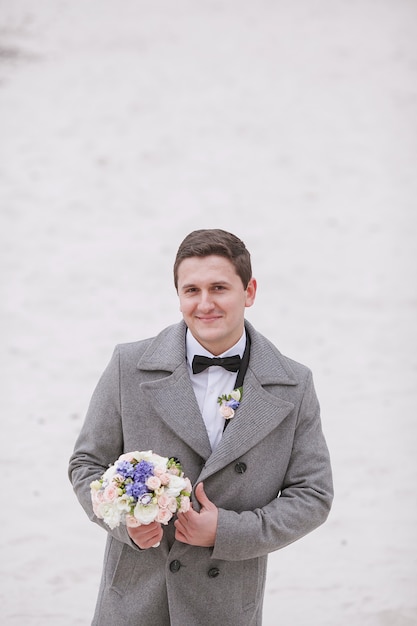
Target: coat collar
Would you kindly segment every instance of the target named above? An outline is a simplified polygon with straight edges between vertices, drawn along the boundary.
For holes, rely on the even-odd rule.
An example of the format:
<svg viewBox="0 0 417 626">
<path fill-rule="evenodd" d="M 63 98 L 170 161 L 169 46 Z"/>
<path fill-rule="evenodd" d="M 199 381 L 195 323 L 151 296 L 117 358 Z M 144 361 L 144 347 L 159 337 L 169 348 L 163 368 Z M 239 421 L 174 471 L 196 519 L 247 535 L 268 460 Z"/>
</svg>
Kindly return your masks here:
<svg viewBox="0 0 417 626">
<path fill-rule="evenodd" d="M 261 385 L 279 384 L 290 385 L 296 385 L 298 382 L 294 372 L 288 362 L 274 345 L 262 335 L 256 331 L 250 323 L 246 321 L 245 326 L 251 338 L 251 353 L 249 367 L 255 374 Z M 137 364 L 138 369 L 145 370 L 174 372 L 185 363 L 186 355 L 185 339 L 186 329 L 185 322 L 181 322 L 168 327 L 153 339 Z"/>
<path fill-rule="evenodd" d="M 251 338 L 251 352 L 249 365 L 244 384 L 244 399 L 235 416 L 225 432 L 216 450 L 212 453 L 207 433 L 193 390 L 187 369 L 185 353 L 185 338 L 186 326 L 183 321 L 163 330 L 150 344 L 137 364 L 139 370 L 170 372 L 170 375 L 142 383 L 141 387 L 162 419 L 169 427 L 206 461 L 201 479 L 214 473 L 243 454 L 275 428 L 293 409 L 293 405 L 268 392 L 264 387 L 272 385 L 297 385 L 298 381 L 288 361 L 270 342 L 254 329 L 250 323 L 246 322 L 246 329 Z"/>
</svg>

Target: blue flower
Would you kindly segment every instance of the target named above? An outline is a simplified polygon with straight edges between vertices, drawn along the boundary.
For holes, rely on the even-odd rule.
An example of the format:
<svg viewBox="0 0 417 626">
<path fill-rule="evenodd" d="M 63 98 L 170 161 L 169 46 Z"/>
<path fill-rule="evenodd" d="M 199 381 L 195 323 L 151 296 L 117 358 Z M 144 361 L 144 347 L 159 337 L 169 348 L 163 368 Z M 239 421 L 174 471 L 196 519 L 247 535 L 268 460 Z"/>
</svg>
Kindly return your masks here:
<svg viewBox="0 0 417 626">
<path fill-rule="evenodd" d="M 146 482 L 147 477 L 153 476 L 153 464 L 146 461 L 142 460 L 135 465 L 133 477 L 135 481 L 139 481 Z"/>
<path fill-rule="evenodd" d="M 142 496 L 148 492 L 148 490 L 145 484 L 141 482 L 129 482 L 131 483 L 126 483 L 126 495 L 131 496 L 137 500 Z"/>
<path fill-rule="evenodd" d="M 121 461 L 116 464 L 116 472 L 126 478 L 131 478 L 133 477 L 135 468 L 134 467 L 129 461 Z"/>
</svg>

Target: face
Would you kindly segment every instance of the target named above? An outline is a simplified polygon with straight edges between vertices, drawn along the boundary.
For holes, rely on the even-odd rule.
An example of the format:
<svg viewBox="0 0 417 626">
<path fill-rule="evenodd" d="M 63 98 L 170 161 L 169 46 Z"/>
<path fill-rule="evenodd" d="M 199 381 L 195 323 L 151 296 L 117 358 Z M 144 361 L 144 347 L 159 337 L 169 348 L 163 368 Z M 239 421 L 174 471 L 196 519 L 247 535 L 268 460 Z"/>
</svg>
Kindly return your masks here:
<svg viewBox="0 0 417 626">
<path fill-rule="evenodd" d="M 234 345 L 240 338 L 244 329 L 244 316 L 245 308 L 250 306 L 254 303 L 256 292 L 256 281 L 252 278 L 245 290 L 241 279 L 237 274 L 233 265 L 227 258 L 215 255 L 204 257 L 192 257 L 184 259 L 178 267 L 178 291 L 180 306 L 184 321 L 197 341 L 214 355 L 219 355 Z"/>
</svg>

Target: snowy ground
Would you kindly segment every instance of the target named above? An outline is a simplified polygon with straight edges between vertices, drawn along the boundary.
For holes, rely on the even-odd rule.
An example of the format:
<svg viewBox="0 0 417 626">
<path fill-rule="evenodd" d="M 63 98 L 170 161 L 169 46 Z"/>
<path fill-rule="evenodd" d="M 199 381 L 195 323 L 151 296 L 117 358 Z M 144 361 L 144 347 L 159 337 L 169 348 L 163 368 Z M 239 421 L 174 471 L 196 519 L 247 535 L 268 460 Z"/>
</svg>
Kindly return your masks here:
<svg viewBox="0 0 417 626">
<path fill-rule="evenodd" d="M 417 623 L 417 331 L 417 215 L 417 3 L 412 0 L 187 1 L 99 0 L 0 0 L 0 214 L 3 353 L 0 469 L 4 482 L 1 522 L 1 623 L 10 626 L 88 626 L 95 602 L 105 537 L 102 530 L 89 523 L 76 500 L 66 476 L 67 463 L 93 389 L 116 344 L 152 335 L 180 317 L 170 270 L 178 243 L 193 228 L 221 227 L 239 234 L 251 251 L 260 295 L 247 317 L 286 354 L 313 368 L 334 469 L 336 497 L 328 523 L 301 541 L 270 556 L 264 626 L 406 626 Z"/>
</svg>

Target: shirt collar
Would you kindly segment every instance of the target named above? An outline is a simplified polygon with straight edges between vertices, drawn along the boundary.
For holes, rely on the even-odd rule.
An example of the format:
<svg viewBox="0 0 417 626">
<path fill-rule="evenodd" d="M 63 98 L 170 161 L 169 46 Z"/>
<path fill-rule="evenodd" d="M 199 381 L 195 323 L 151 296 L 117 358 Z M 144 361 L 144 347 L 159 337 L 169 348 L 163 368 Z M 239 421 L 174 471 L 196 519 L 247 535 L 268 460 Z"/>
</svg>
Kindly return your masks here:
<svg viewBox="0 0 417 626">
<path fill-rule="evenodd" d="M 187 327 L 186 338 L 186 354 L 188 363 L 191 364 L 195 355 L 197 354 L 209 357 L 215 356 L 202 346 L 194 337 Z M 242 357 L 246 346 L 246 330 L 244 330 L 242 335 L 238 342 L 233 346 L 221 354 L 216 356 L 222 357 L 226 356 L 230 356 L 238 354 Z"/>
</svg>

